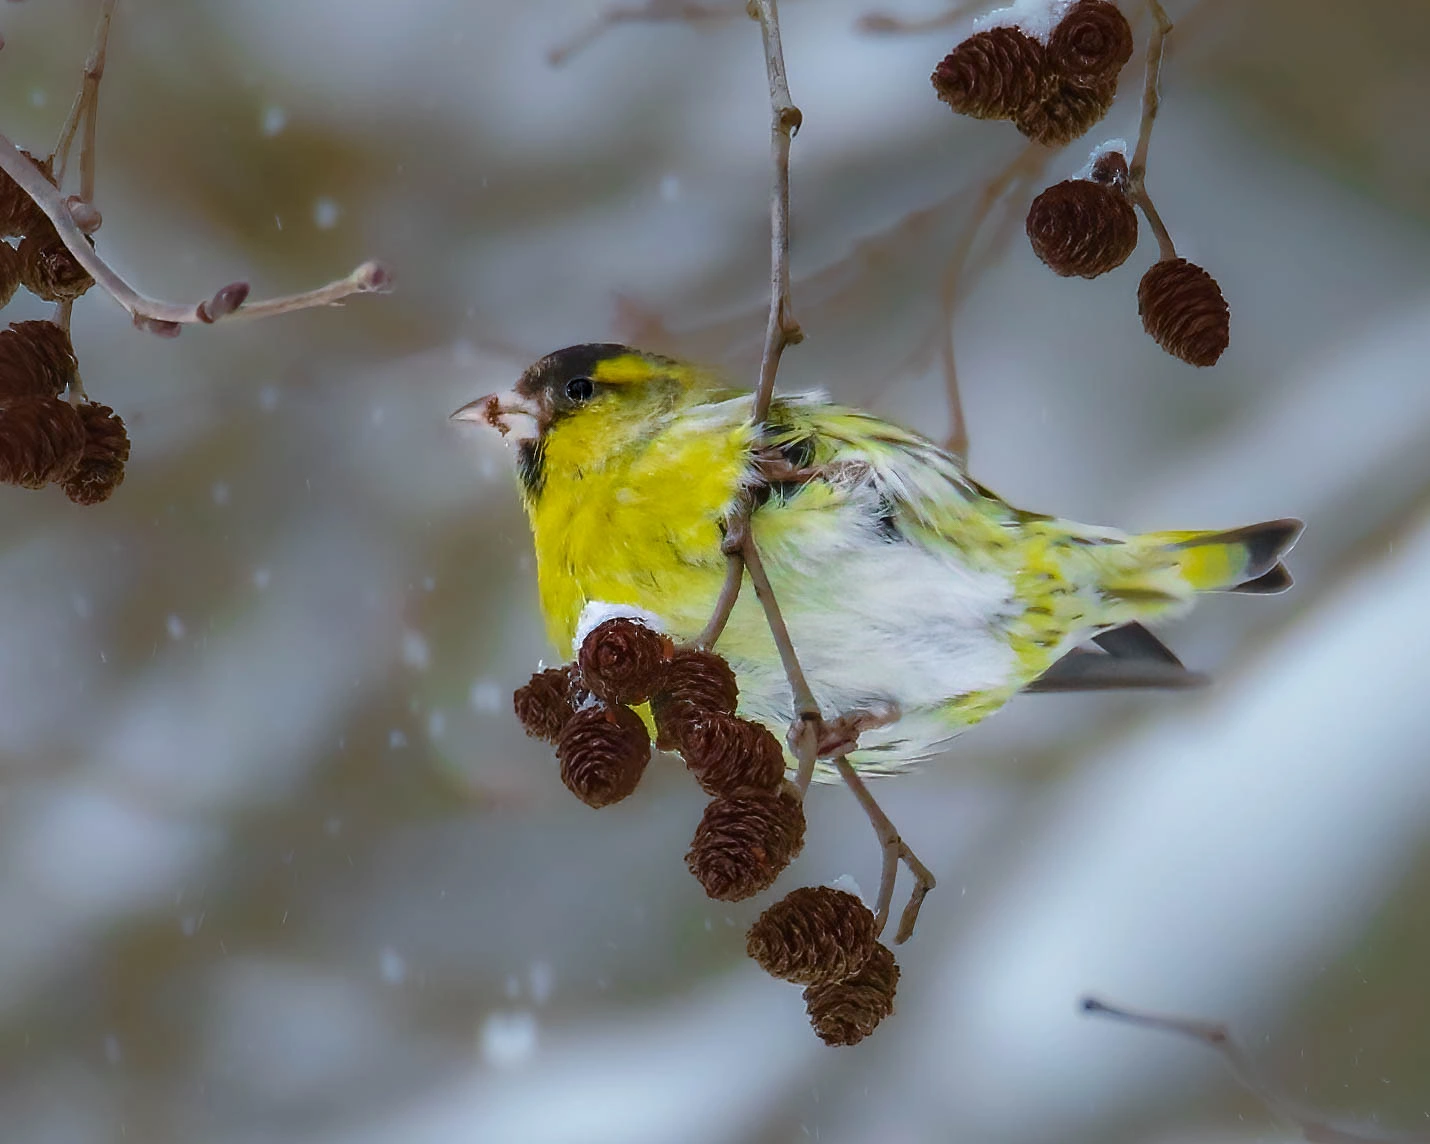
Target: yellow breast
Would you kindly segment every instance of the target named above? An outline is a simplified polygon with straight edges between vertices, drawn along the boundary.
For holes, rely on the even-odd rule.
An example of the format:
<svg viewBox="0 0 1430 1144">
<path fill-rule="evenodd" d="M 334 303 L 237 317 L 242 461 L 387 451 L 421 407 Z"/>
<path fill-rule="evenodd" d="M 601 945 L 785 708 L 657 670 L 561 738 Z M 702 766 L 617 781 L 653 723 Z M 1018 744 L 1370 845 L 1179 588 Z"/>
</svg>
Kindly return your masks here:
<svg viewBox="0 0 1430 1144">
<path fill-rule="evenodd" d="M 708 421 L 665 418 L 635 445 L 616 454 L 604 453 L 601 437 L 610 430 L 597 419 L 577 418 L 552 430 L 545 444 L 543 488 L 526 502 L 535 541 L 539 592 L 549 637 L 560 655 L 569 655 L 580 612 L 589 600 L 640 606 L 662 616 L 675 636 L 691 638 L 703 627 L 718 593 L 724 570 L 721 524 L 734 500 L 746 468 L 751 428 L 744 423 L 711 431 Z"/>
</svg>

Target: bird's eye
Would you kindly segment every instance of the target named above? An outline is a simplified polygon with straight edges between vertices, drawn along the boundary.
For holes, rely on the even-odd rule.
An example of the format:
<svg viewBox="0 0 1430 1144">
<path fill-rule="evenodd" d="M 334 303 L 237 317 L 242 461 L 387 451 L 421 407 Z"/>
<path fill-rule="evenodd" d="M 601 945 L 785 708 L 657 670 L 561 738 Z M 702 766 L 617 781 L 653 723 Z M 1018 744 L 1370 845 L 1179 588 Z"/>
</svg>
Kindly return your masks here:
<svg viewBox="0 0 1430 1144">
<path fill-rule="evenodd" d="M 565 392 L 567 398 L 571 401 L 578 404 L 588 401 L 593 396 L 595 388 L 594 382 L 589 377 L 577 377 L 571 379 L 566 383 Z"/>
</svg>

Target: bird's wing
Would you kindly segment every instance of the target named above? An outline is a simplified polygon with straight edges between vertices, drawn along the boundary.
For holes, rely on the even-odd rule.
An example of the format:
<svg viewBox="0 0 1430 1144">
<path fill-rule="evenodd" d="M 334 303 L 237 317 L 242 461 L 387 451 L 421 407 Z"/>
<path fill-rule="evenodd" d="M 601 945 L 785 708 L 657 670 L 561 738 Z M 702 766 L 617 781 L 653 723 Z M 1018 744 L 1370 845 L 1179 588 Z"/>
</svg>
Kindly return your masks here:
<svg viewBox="0 0 1430 1144">
<path fill-rule="evenodd" d="M 849 497 L 867 500 L 878 526 L 894 539 L 896 533 L 912 540 L 919 533 L 932 533 L 976 548 L 981 544 L 997 544 L 1005 538 L 1009 527 L 1033 519 L 967 477 L 956 457 L 921 435 L 860 410 L 831 404 L 815 394 L 780 398 L 772 407 L 765 440 L 794 471 L 803 471 L 806 481 L 821 483 Z M 775 492 L 790 497 L 798 491 L 800 481 L 776 482 Z"/>
</svg>

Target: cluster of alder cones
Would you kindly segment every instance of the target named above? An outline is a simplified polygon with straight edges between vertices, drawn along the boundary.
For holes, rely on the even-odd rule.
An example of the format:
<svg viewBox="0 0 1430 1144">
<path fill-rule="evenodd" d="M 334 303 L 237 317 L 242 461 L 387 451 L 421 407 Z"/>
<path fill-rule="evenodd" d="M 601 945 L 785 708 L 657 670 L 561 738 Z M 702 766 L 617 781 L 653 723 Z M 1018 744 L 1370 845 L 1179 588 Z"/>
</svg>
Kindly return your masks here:
<svg viewBox="0 0 1430 1144">
<path fill-rule="evenodd" d="M 1120 266 L 1134 252 L 1138 237 L 1137 215 L 1129 192 L 1129 170 L 1125 155 L 1117 151 L 1105 151 L 1096 158 L 1087 177 L 1066 180 L 1044 189 L 1034 200 L 1027 215 L 1026 230 L 1034 252 L 1051 269 L 1061 276 L 1096 277 Z M 1218 283 L 1205 269 L 1180 257 L 1165 257 L 1154 263 L 1143 276 L 1138 287 L 1139 313 L 1146 331 L 1167 352 L 1195 366 L 1212 366 L 1229 344 L 1229 309 Z"/>
<path fill-rule="evenodd" d="M 656 747 L 679 753 L 703 790 L 711 796 L 686 856 L 686 864 L 711 899 L 734 902 L 767 890 L 803 847 L 805 823 L 801 793 L 786 777 L 783 745 L 766 727 L 735 715 L 739 688 L 725 659 L 714 652 L 679 646 L 634 619 L 616 617 L 597 626 L 583 640 L 575 663 L 538 672 L 513 696 L 516 714 L 529 734 L 555 744 L 563 782 L 583 803 L 604 807 L 633 794 L 652 755 L 652 734 L 637 707 L 647 705 Z M 828 888 L 801 887 L 765 912 L 749 932 L 747 952 L 773 975 L 805 986 L 805 998 L 813 1029 L 828 1044 L 854 1044 L 891 1012 L 899 972 L 890 950 L 878 943 L 874 916 L 855 895 Z"/>
<path fill-rule="evenodd" d="M 968 37 L 938 64 L 931 78 L 939 97 L 958 113 L 978 118 L 1011 120 L 1021 133 L 1038 142 L 1058 147 L 1080 137 L 1104 117 L 1115 99 L 1119 74 L 1131 57 L 1134 45 L 1131 27 L 1116 5 L 1106 0 L 1077 0 L 1052 30 L 1045 45 L 1014 25 L 989 27 Z"/>
<path fill-rule="evenodd" d="M 24 321 L 0 332 L 0 481 L 32 489 L 58 483 L 71 501 L 88 506 L 106 500 L 122 480 L 131 445 L 122 421 L 110 407 L 88 401 L 66 400 L 80 396 L 78 364 L 67 329 L 54 321 Z M 40 298 L 57 303 L 73 302 L 94 283 L 60 239 L 52 223 L 10 177 L 0 172 L 0 239 L 19 238 L 18 246 L 0 240 L 0 308 L 9 303 L 21 285 Z M 37 165 L 49 177 L 49 161 Z M 90 211 L 91 221 L 97 225 L 98 215 Z"/>
<path fill-rule="evenodd" d="M 987 27 L 963 40 L 936 68 L 931 78 L 939 97 L 956 112 L 978 118 L 1011 120 L 1026 137 L 1058 147 L 1080 137 L 1104 118 L 1115 97 L 1119 73 L 1131 58 L 1134 42 L 1130 23 L 1111 0 L 1076 0 L 1043 43 L 1014 26 Z M 1107 151 L 1096 160 L 1088 177 L 1066 180 L 1046 189 L 1032 202 L 1025 228 L 1036 255 L 1059 275 L 1093 278 L 1120 266 L 1137 246 L 1138 226 L 1125 155 Z M 1229 309 L 1218 283 L 1204 268 L 1173 255 L 1155 262 L 1139 283 L 1138 302 L 1144 329 L 1167 352 L 1195 366 L 1213 366 L 1229 343 Z"/>
</svg>

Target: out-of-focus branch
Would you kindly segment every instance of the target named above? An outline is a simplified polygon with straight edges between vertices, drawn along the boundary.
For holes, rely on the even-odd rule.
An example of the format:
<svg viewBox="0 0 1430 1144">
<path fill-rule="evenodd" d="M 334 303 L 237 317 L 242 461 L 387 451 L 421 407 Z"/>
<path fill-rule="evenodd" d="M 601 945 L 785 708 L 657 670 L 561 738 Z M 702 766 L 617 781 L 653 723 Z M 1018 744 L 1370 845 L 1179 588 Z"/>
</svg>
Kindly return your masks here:
<svg viewBox="0 0 1430 1144">
<path fill-rule="evenodd" d="M 1123 1008 L 1090 996 L 1082 999 L 1081 1007 L 1084 1012 L 1121 1021 L 1125 1023 L 1189 1038 L 1206 1045 L 1221 1054 L 1237 1081 L 1277 1116 L 1296 1126 L 1310 1144 L 1430 1144 L 1430 1134 L 1387 1133 L 1359 1128 L 1352 1129 L 1332 1124 L 1319 1114 L 1303 1110 L 1268 1082 L 1254 1069 L 1245 1053 L 1224 1024 Z"/>
<path fill-rule="evenodd" d="M 1023 177 L 1035 177 L 1045 166 L 1054 151 L 1037 143 L 1028 143 L 1005 168 L 986 183 L 970 216 L 959 235 L 942 276 L 940 294 L 941 317 L 940 356 L 950 414 L 950 429 L 945 448 L 967 463 L 969 441 L 966 420 L 963 410 L 957 372 L 954 335 L 954 326 L 960 288 L 971 249 L 989 214 L 1014 181 Z M 1000 237 L 1009 237 L 1011 232 L 1003 232 Z"/>
<path fill-rule="evenodd" d="M 855 24 L 855 30 L 863 34 L 878 35 L 902 35 L 919 34 L 943 29 L 956 23 L 970 12 L 984 6 L 975 1 L 956 5 L 947 12 L 928 17 L 912 18 L 884 12 L 870 12 L 859 17 Z"/>
<path fill-rule="evenodd" d="M 1162 261 L 1177 258 L 1174 244 L 1146 189 L 1145 179 L 1152 128 L 1159 109 L 1159 81 L 1165 41 L 1173 26 L 1158 0 L 1146 0 L 1154 23 L 1148 45 L 1138 140 L 1129 170 L 1129 197 L 1142 210 L 1157 240 Z"/>
<path fill-rule="evenodd" d="M 678 22 L 701 24 L 719 22 L 733 18 L 745 11 L 745 4 L 739 0 L 731 0 L 725 3 L 697 3 L 686 0 L 648 0 L 640 4 L 610 4 L 584 27 L 565 41 L 548 51 L 548 63 L 554 67 L 562 66 L 574 55 L 588 47 L 617 25 L 629 23 Z"/>
<path fill-rule="evenodd" d="M 151 298 L 134 289 L 96 251 L 76 221 L 70 205 L 30 159 L 10 139 L 0 133 L 0 169 L 10 176 L 49 219 L 66 247 L 97 283 L 131 314 L 136 326 L 164 336 L 176 336 L 184 324 L 208 324 L 233 317 L 261 318 L 335 303 L 353 294 L 385 291 L 391 287 L 391 274 L 379 262 L 364 262 L 348 275 L 315 290 L 246 304 L 248 284 L 235 282 L 218 290 L 212 298 L 195 303 L 174 303 Z"/>
</svg>

